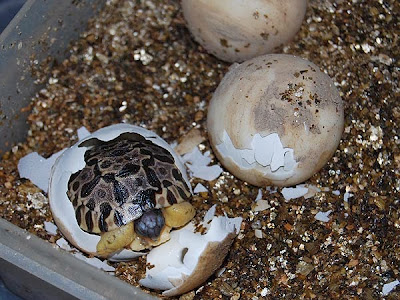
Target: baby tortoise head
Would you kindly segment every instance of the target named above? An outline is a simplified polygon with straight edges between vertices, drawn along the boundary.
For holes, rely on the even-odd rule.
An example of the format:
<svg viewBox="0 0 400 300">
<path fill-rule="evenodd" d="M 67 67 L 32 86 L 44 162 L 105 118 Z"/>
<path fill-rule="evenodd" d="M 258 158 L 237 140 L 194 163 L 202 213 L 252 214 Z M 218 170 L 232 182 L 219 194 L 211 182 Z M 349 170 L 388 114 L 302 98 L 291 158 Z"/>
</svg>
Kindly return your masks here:
<svg viewBox="0 0 400 300">
<path fill-rule="evenodd" d="M 134 227 L 137 233 L 143 236 L 146 236 L 150 238 L 155 239 L 159 236 L 165 224 L 165 220 L 162 213 L 159 209 L 154 209 L 156 210 L 152 210 L 144 212 L 142 216 L 138 219 L 134 221 Z"/>
<path fill-rule="evenodd" d="M 71 175 L 68 184 L 67 194 L 73 205 L 77 222 L 82 229 L 90 233 L 96 233 L 101 235 L 106 232 L 112 232 L 127 224 L 134 223 L 134 229 L 137 234 L 143 237 L 157 240 L 166 223 L 163 212 L 165 208 L 187 201 L 191 195 L 190 189 L 183 178 L 181 172 L 175 163 L 175 159 L 169 151 L 136 133 L 124 133 L 114 139 L 106 142 L 93 138 L 83 142 L 78 147 L 88 147 L 84 155 L 85 167 L 81 170 Z"/>
</svg>

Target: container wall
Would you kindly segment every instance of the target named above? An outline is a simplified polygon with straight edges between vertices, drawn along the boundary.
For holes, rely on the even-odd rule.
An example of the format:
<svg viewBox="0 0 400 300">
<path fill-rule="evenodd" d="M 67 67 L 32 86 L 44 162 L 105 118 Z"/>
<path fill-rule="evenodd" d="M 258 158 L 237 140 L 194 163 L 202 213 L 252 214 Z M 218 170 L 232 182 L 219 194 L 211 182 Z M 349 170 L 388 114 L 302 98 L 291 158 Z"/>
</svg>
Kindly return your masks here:
<svg viewBox="0 0 400 300">
<path fill-rule="evenodd" d="M 31 61 L 39 62 L 50 55 L 60 60 L 68 54 L 66 50 L 70 41 L 77 38 L 85 28 L 89 18 L 94 16 L 104 4 L 105 0 L 56 1 L 36 0 L 28 0 L 8 26 L 0 35 L 0 153 L 10 149 L 15 143 L 23 140 L 27 133 L 27 128 L 26 120 L 28 112 L 28 106 L 32 98 L 40 87 L 34 84 L 34 80 L 31 75 Z"/>
<path fill-rule="evenodd" d="M 93 267 L 62 250 L 55 249 L 52 245 L 0 218 L 0 277 L 12 292 L 26 299 L 125 299 L 153 299 L 153 297 L 113 276 Z"/>
</svg>

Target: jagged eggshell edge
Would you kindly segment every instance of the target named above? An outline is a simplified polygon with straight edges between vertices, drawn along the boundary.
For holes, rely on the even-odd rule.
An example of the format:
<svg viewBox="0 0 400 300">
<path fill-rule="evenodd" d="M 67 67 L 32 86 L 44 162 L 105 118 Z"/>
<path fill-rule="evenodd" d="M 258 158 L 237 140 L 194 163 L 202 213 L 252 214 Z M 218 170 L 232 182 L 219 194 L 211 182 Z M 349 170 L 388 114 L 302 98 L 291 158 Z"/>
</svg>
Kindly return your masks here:
<svg viewBox="0 0 400 300">
<path fill-rule="evenodd" d="M 147 263 L 154 267 L 147 269 L 145 278 L 139 281 L 140 284 L 148 288 L 159 290 L 164 290 L 163 296 L 174 296 L 182 294 L 191 290 L 199 286 L 209 278 L 221 265 L 230 248 L 232 243 L 240 228 L 242 218 L 229 218 L 225 216 L 213 217 L 211 216 L 215 210 L 215 206 L 207 213 L 202 225 L 208 229 L 206 235 L 196 232 L 194 224 L 190 223 L 184 227 L 171 233 L 171 239 L 167 242 L 151 250 L 147 257 Z"/>
</svg>

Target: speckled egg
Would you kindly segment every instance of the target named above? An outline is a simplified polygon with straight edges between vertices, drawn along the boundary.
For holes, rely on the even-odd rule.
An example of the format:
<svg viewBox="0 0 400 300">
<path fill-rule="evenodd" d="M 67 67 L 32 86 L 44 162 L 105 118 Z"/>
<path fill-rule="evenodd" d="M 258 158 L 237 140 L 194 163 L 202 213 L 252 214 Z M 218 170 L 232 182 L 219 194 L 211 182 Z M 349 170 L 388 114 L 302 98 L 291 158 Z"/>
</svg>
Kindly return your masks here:
<svg viewBox="0 0 400 300">
<path fill-rule="evenodd" d="M 210 140 L 217 157 L 230 172 L 239 178 L 257 186 L 275 185 L 280 186 L 290 186 L 305 181 L 322 168 L 332 156 L 338 146 L 344 127 L 344 114 L 343 103 L 338 90 L 329 76 L 319 70 L 317 66 L 311 62 L 295 56 L 280 54 L 270 54 L 252 59 L 240 64 L 234 64 L 225 76 L 215 92 L 209 106 L 207 121 Z"/>
<path fill-rule="evenodd" d="M 274 52 L 280 47 L 292 39 L 300 28 L 305 15 L 307 4 L 307 0 L 255 0 L 250 1 L 240 0 L 181 0 L 182 6 L 187 25 L 196 40 L 208 51 L 220 59 L 231 62 L 237 62 L 246 60 L 261 55 Z"/>
</svg>

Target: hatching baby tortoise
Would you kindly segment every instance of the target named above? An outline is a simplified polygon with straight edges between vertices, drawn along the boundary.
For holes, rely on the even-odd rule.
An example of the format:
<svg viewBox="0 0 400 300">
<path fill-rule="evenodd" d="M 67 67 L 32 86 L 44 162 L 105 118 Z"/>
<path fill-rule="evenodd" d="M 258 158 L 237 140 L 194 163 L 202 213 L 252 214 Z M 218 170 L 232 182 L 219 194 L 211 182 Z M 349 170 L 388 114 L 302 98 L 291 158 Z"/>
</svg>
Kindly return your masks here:
<svg viewBox="0 0 400 300">
<path fill-rule="evenodd" d="M 123 133 L 116 138 L 106 142 L 93 138 L 81 143 L 78 147 L 88 147 L 84 155 L 85 167 L 69 177 L 67 194 L 74 207 L 76 219 L 81 229 L 87 232 L 100 234 L 101 238 L 97 246 L 97 251 L 100 256 L 107 256 L 127 246 L 134 250 L 140 250 L 163 243 L 169 237 L 162 237 L 164 233 L 168 234 L 172 227 L 182 227 L 194 217 L 195 211 L 192 205 L 188 201 L 192 193 L 175 163 L 174 157 L 169 151 L 136 133 Z"/>
</svg>

